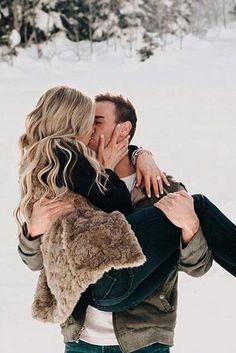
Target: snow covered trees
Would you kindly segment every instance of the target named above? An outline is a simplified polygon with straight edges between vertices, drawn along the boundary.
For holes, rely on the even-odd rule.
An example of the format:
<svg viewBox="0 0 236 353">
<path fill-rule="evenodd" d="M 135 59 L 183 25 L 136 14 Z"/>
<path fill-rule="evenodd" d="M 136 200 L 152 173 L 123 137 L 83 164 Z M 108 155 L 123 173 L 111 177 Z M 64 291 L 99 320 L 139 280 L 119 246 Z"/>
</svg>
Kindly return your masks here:
<svg viewBox="0 0 236 353">
<path fill-rule="evenodd" d="M 205 32 L 209 27 L 223 25 L 226 27 L 228 22 L 236 19 L 233 17 L 236 7 L 236 0 L 199 0 L 194 2 L 193 1 L 193 6 L 192 27 L 195 32 Z"/>
<path fill-rule="evenodd" d="M 152 55 L 155 49 L 165 47 L 169 36 L 178 36 L 181 43 L 185 34 L 191 31 L 199 31 L 209 25 L 222 23 L 226 26 L 229 13 L 231 13 L 231 18 L 235 18 L 236 0 L 114 0 L 1 0 L 0 5 L 0 48 L 6 47 L 13 54 L 18 46 L 24 47 L 36 44 L 40 50 L 40 44 L 49 41 L 59 32 L 63 32 L 69 40 L 78 43 L 82 40 L 90 40 L 92 52 L 93 42 L 106 40 L 115 44 L 120 41 L 127 44 L 129 55 L 137 51 L 143 61 Z"/>
</svg>

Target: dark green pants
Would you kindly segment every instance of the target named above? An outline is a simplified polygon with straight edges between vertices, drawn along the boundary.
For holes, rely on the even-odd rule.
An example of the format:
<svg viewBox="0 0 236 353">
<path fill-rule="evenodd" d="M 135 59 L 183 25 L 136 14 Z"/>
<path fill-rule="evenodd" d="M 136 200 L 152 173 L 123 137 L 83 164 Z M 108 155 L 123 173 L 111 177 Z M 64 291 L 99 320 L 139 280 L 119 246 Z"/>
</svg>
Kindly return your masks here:
<svg viewBox="0 0 236 353">
<path fill-rule="evenodd" d="M 102 346 L 90 344 L 83 341 L 79 341 L 78 343 L 76 342 L 72 342 L 66 343 L 65 348 L 65 352 L 63 353 L 122 353 L 118 345 L 114 346 Z M 133 352 L 136 353 L 169 353 L 170 351 L 169 346 L 164 345 L 157 343 L 154 344 L 149 346 L 141 348 Z"/>
</svg>

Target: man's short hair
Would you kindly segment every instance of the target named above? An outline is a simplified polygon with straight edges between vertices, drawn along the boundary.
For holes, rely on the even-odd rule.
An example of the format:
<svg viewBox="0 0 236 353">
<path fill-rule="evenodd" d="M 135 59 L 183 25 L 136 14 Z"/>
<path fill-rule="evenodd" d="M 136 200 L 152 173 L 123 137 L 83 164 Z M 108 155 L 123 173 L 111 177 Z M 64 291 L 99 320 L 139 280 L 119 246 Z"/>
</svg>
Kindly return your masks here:
<svg viewBox="0 0 236 353">
<path fill-rule="evenodd" d="M 106 94 L 100 94 L 95 97 L 95 101 L 98 102 L 110 102 L 114 104 L 115 106 L 116 118 L 116 122 L 119 123 L 130 121 L 132 127 L 129 134 L 130 136 L 130 141 L 133 137 L 136 129 L 137 119 L 137 117 L 135 109 L 131 102 L 126 98 L 121 95 L 113 95 L 109 93 L 104 93 Z"/>
</svg>

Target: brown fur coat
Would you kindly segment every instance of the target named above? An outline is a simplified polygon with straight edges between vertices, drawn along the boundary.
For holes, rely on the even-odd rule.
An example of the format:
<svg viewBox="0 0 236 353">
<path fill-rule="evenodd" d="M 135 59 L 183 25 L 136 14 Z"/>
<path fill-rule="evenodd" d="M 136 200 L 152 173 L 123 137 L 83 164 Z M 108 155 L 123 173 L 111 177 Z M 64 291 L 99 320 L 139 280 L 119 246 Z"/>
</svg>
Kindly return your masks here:
<svg viewBox="0 0 236 353">
<path fill-rule="evenodd" d="M 130 226 L 123 215 L 119 212 L 115 211 L 109 214 L 95 208 L 91 203 L 81 196 L 67 191 L 64 197 L 73 201 L 76 207 L 75 211 L 63 215 L 49 226 L 47 231 L 42 237 L 41 249 L 43 258 L 43 263 L 44 267 L 41 271 L 39 276 L 34 299 L 32 306 L 32 316 L 36 319 L 46 322 L 63 323 L 69 318 L 82 293 L 86 290 L 90 284 L 94 283 L 103 276 L 103 274 L 113 268 L 117 269 L 140 266 L 144 263 L 146 259 L 138 242 Z M 40 189 L 36 186 L 34 194 L 34 202 L 40 198 Z"/>
</svg>

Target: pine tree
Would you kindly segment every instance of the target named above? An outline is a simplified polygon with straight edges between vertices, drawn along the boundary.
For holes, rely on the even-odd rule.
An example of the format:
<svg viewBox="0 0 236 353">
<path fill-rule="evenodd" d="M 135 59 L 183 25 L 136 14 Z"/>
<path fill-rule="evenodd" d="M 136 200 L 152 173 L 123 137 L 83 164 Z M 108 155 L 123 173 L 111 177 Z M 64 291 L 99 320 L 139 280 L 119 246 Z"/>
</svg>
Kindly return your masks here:
<svg viewBox="0 0 236 353">
<path fill-rule="evenodd" d="M 107 0 L 98 0 L 93 2 L 93 10 L 94 8 L 93 15 L 94 13 L 93 22 L 93 39 L 96 41 L 100 41 L 107 40 L 112 37 L 120 35 L 119 26 L 119 10 L 118 1 L 116 0 L 111 1 Z"/>
<path fill-rule="evenodd" d="M 207 29 L 211 26 L 223 24 L 227 25 L 228 19 L 236 19 L 236 0 L 113 0 L 13 0 L 0 0 L 0 48 L 8 47 L 11 54 L 15 54 L 18 46 L 29 46 L 36 43 L 39 54 L 42 48 L 41 43 L 48 42 L 60 31 L 66 34 L 68 39 L 77 43 L 77 52 L 79 57 L 79 44 L 81 40 L 89 40 L 92 53 L 93 47 L 93 42 L 106 40 L 108 45 L 113 41 L 115 48 L 118 41 L 126 48 L 128 43 L 129 55 L 132 55 L 137 49 L 142 60 L 145 60 L 153 54 L 156 48 L 164 48 L 171 36 L 179 37 L 181 45 L 185 34 L 191 31 L 196 33 Z"/>
<path fill-rule="evenodd" d="M 13 18 L 12 5 L 12 1 L 10 0 L 2 0 L 0 4 L 0 45 L 8 45 L 9 37 L 10 34 L 13 28 Z"/>
<path fill-rule="evenodd" d="M 66 35 L 70 40 L 75 41 L 84 40 L 89 38 L 89 28 L 88 17 L 89 9 L 87 1 L 79 0 L 68 1 L 66 0 L 57 0 L 55 5 L 55 9 L 60 15 L 61 19 Z"/>
</svg>

